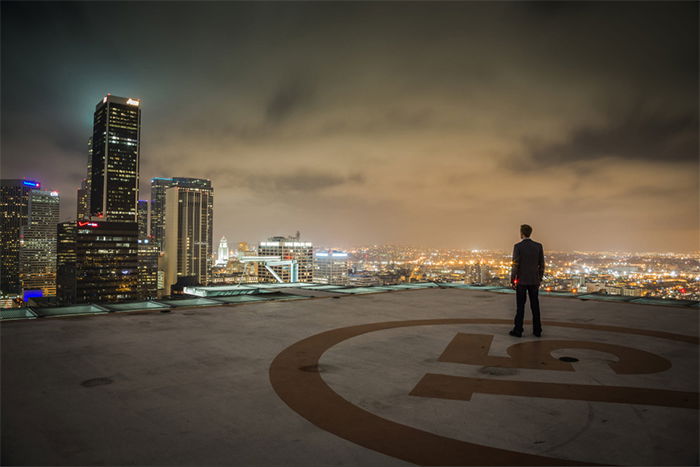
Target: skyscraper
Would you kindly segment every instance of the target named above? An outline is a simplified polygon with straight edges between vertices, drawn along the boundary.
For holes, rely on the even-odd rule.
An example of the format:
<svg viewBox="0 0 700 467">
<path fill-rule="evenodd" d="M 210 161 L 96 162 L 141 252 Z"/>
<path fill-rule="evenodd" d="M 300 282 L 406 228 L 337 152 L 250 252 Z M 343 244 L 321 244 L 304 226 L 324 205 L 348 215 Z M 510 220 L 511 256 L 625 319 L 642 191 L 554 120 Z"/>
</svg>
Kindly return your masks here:
<svg viewBox="0 0 700 467">
<path fill-rule="evenodd" d="M 111 222 L 77 221 L 75 250 L 76 258 L 76 303 L 102 303 L 120 301 L 135 300 L 139 298 L 138 264 L 138 228 L 135 222 Z"/>
<path fill-rule="evenodd" d="M 213 189 L 209 180 L 201 179 L 185 179 L 186 183 L 179 182 L 166 190 L 164 215 L 165 225 L 163 240 L 166 261 L 165 284 L 166 295 L 170 293 L 169 288 L 179 281 L 187 279 L 192 283 L 203 285 L 207 284 L 211 275 L 213 243 Z"/>
<path fill-rule="evenodd" d="M 57 226 L 57 270 L 56 293 L 58 299 L 58 303 L 62 305 L 72 304 L 76 302 L 76 221 L 61 222 Z"/>
<path fill-rule="evenodd" d="M 138 247 L 138 279 L 139 299 L 144 300 L 152 299 L 157 297 L 158 264 L 159 252 L 157 245 L 152 242 L 150 238 L 141 238 L 139 232 Z"/>
<path fill-rule="evenodd" d="M 75 233 L 75 301 L 79 303 L 88 302 L 106 302 L 138 299 L 138 213 L 137 209 L 139 176 L 140 140 L 140 102 L 136 99 L 119 97 L 108 94 L 96 106 L 88 163 L 88 176 L 84 186 L 89 194 L 84 202 L 89 205 L 88 214 L 77 222 Z"/>
<path fill-rule="evenodd" d="M 87 185 L 87 179 L 82 179 L 80 187 L 77 191 L 77 219 L 89 219 L 89 191 Z"/>
<path fill-rule="evenodd" d="M 57 192 L 51 191 L 32 190 L 29 194 L 27 224 L 20 228 L 20 266 L 19 271 L 21 286 L 25 297 L 32 296 L 54 296 L 56 292 L 57 226 L 59 215 L 59 196 Z"/>
<path fill-rule="evenodd" d="M 143 240 L 148 238 L 148 201 L 143 200 L 139 200 L 137 206 L 138 227 L 139 235 L 139 239 Z"/>
<path fill-rule="evenodd" d="M 108 222 L 137 222 L 140 138 L 140 102 L 136 99 L 107 95 L 96 106 L 93 129 L 90 178 L 90 216 L 103 218 Z"/>
<path fill-rule="evenodd" d="M 21 294 L 20 271 L 20 229 L 28 224 L 29 195 L 31 191 L 40 189 L 40 183 L 32 180 L 10 179 L 0 180 L 0 291 L 4 293 Z"/>
<path fill-rule="evenodd" d="M 162 177 L 156 177 L 151 179 L 151 216 L 150 223 L 151 227 L 150 234 L 161 250 L 159 251 L 164 251 L 165 220 L 165 210 L 166 190 L 171 187 L 176 186 L 187 188 L 205 190 L 211 190 L 211 182 L 205 179 L 181 177 L 164 178 Z M 211 231 L 211 224 L 209 228 Z"/>
<path fill-rule="evenodd" d="M 81 185 L 77 193 L 77 219 L 88 219 L 90 216 L 90 195 L 92 172 L 91 168 L 92 166 L 92 136 L 88 140 L 88 157 L 86 178 L 82 180 Z"/>
</svg>

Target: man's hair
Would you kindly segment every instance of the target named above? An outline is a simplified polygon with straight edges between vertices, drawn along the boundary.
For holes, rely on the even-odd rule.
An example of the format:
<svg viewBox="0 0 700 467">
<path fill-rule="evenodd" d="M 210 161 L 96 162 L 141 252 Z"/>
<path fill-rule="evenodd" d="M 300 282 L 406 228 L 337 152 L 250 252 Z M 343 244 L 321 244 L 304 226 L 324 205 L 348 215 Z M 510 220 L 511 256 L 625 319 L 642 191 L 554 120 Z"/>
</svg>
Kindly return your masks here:
<svg viewBox="0 0 700 467">
<path fill-rule="evenodd" d="M 526 224 L 524 224 L 520 226 L 520 232 L 526 237 L 530 237 L 531 234 L 533 229 L 532 228 L 532 227 Z"/>
</svg>

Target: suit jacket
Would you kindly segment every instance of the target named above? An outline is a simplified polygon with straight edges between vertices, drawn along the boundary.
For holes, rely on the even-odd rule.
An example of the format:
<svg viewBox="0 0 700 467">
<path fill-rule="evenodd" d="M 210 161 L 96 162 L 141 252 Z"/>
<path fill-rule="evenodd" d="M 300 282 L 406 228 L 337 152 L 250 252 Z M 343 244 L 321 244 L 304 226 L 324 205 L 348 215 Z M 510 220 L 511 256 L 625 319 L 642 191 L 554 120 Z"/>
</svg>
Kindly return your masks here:
<svg viewBox="0 0 700 467">
<path fill-rule="evenodd" d="M 511 282 L 518 280 L 518 284 L 523 285 L 539 285 L 543 278 L 545 267 L 543 245 L 528 238 L 526 238 L 514 245 L 511 275 Z"/>
</svg>

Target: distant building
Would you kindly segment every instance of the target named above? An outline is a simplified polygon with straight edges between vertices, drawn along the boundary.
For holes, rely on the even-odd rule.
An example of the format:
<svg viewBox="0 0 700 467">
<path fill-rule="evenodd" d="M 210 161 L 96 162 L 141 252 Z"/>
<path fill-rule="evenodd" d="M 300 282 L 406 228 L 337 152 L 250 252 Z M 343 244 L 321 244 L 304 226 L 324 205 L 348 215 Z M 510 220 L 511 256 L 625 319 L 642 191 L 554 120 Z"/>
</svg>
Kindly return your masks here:
<svg viewBox="0 0 700 467">
<path fill-rule="evenodd" d="M 77 191 L 77 219 L 89 219 L 89 190 L 87 184 L 88 179 L 82 179 L 80 188 Z"/>
<path fill-rule="evenodd" d="M 258 256 L 273 256 L 280 257 L 281 261 L 296 260 L 296 272 L 297 277 L 294 277 L 292 266 L 287 265 L 269 266 L 283 282 L 312 282 L 313 278 L 313 244 L 310 242 L 301 242 L 299 233 L 293 237 L 271 237 L 267 241 L 258 243 Z M 258 268 L 258 282 L 277 282 L 275 276 L 266 268 L 262 264 Z"/>
<path fill-rule="evenodd" d="M 209 180 L 201 179 L 188 179 L 188 184 L 179 184 L 172 186 L 166 190 L 164 215 L 165 225 L 163 240 L 163 249 L 165 253 L 165 293 L 169 295 L 168 288 L 178 283 L 190 285 L 205 285 L 209 282 L 212 266 L 213 234 L 213 189 Z"/>
<path fill-rule="evenodd" d="M 229 257 L 229 250 L 226 237 L 223 235 L 219 243 L 217 259 L 216 264 L 220 266 L 224 266 L 228 263 Z"/>
<path fill-rule="evenodd" d="M 92 140 L 90 194 L 90 216 L 102 218 L 107 222 L 137 222 L 141 109 L 137 99 L 107 95 L 97 104 L 95 112 Z"/>
<path fill-rule="evenodd" d="M 56 280 L 57 226 L 59 215 L 59 196 L 57 192 L 49 191 L 33 190 L 29 192 L 27 218 L 27 224 L 20 228 L 20 265 L 19 276 L 24 297 L 56 296 Z"/>
<path fill-rule="evenodd" d="M 138 271 L 139 299 L 144 300 L 157 298 L 158 282 L 158 261 L 160 253 L 157 245 L 148 238 L 138 238 Z"/>
<path fill-rule="evenodd" d="M 325 284 L 340 285 L 346 285 L 348 282 L 348 253 L 337 250 L 322 250 L 315 253 L 315 262 L 314 267 L 313 282 Z"/>
<path fill-rule="evenodd" d="M 112 222 L 76 221 L 76 303 L 101 303 L 134 300 L 139 299 L 138 260 L 138 225 L 133 222 Z"/>
<path fill-rule="evenodd" d="M 585 288 L 587 293 L 595 293 L 599 291 L 604 288 L 605 288 L 604 284 L 596 282 L 586 282 Z"/>
<path fill-rule="evenodd" d="M 488 265 L 482 262 L 477 262 L 477 263 L 470 265 L 465 272 L 467 276 L 466 280 L 468 283 L 477 284 L 487 284 L 491 277 Z"/>
<path fill-rule="evenodd" d="M 641 297 L 643 294 L 643 289 L 635 287 L 626 287 L 622 289 L 622 295 L 624 296 Z"/>
<path fill-rule="evenodd" d="M 90 196 L 92 173 L 92 136 L 88 140 L 88 152 L 87 173 L 86 178 L 82 180 L 81 185 L 77 193 L 77 219 L 82 220 L 90 218 Z"/>
<path fill-rule="evenodd" d="M 252 256 L 256 254 L 255 248 L 251 248 L 248 243 L 249 242 L 238 242 L 237 246 L 237 250 L 236 252 L 238 256 Z"/>
<path fill-rule="evenodd" d="M 57 223 L 57 272 L 56 293 L 59 305 L 65 305 L 76 303 L 76 227 L 77 223 L 73 221 Z"/>
<path fill-rule="evenodd" d="M 195 190 L 201 190 L 202 192 L 213 191 L 211 185 L 211 181 L 206 179 L 181 177 L 163 178 L 165 177 L 156 177 L 151 179 L 150 234 L 160 249 L 160 251 L 164 251 L 165 222 L 166 191 L 171 187 L 178 186 Z M 208 226 L 209 231 L 213 231 L 213 219 L 211 220 L 212 224 Z"/>
<path fill-rule="evenodd" d="M 139 239 L 143 240 L 147 239 L 149 235 L 148 230 L 148 217 L 149 205 L 148 201 L 143 200 L 139 200 L 137 204 L 137 219 L 139 235 Z"/>
<path fill-rule="evenodd" d="M 31 192 L 41 188 L 41 184 L 37 181 L 16 179 L 2 179 L 0 184 L 0 291 L 4 294 L 21 294 L 20 269 L 20 236 L 22 227 L 26 227 L 28 223 L 29 197 Z"/>
<path fill-rule="evenodd" d="M 351 286 L 358 287 L 371 286 L 382 285 L 382 279 L 375 274 L 369 273 L 358 273 L 354 274 L 349 274 L 347 284 Z"/>
</svg>

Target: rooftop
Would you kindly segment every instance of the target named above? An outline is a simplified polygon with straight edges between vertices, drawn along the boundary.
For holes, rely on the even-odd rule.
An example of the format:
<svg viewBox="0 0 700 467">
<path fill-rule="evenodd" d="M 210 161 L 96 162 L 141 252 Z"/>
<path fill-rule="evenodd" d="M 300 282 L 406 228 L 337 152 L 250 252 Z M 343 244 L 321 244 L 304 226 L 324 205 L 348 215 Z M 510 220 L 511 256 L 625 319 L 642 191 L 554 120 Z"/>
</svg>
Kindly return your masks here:
<svg viewBox="0 0 700 467">
<path fill-rule="evenodd" d="M 145 306 L 124 305 L 121 310 L 95 305 L 94 313 L 51 319 L 26 319 L 2 322 L 2 465 L 410 465 L 532 465 L 555 464 L 698 465 L 698 304 L 672 306 L 541 296 L 544 337 L 534 338 L 528 325 L 523 339 L 506 335 L 512 324 L 514 296 L 504 292 L 435 286 L 413 288 L 336 289 L 312 286 L 268 291 L 264 294 L 206 297 Z"/>
</svg>

